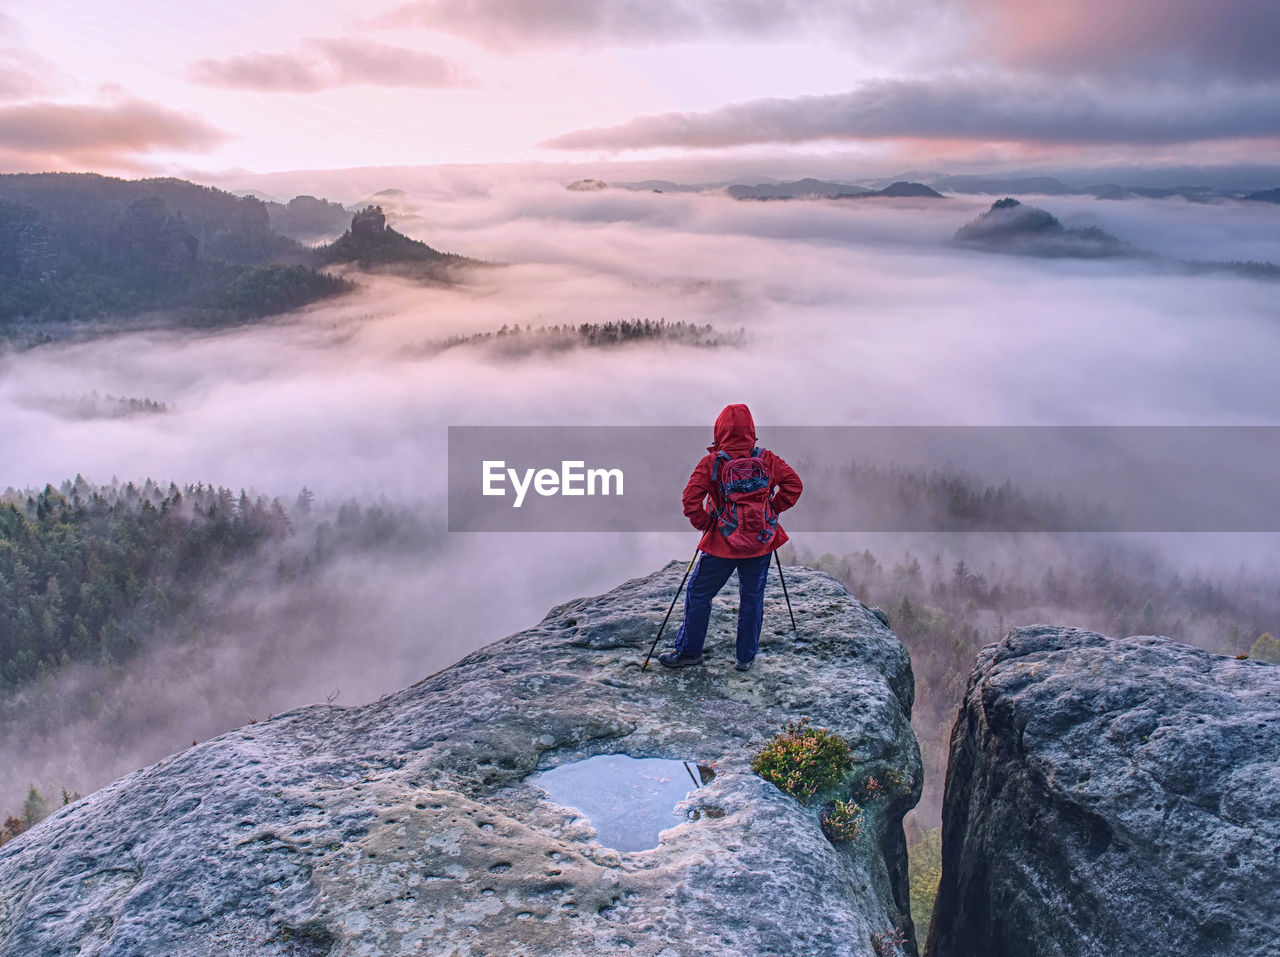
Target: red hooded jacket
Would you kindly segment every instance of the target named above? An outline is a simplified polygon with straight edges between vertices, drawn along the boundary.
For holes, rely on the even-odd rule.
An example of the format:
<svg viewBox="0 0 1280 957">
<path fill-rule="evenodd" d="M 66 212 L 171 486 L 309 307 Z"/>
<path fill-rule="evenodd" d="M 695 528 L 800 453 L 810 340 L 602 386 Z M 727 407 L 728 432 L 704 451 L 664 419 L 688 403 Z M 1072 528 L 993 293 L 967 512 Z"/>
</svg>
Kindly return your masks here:
<svg viewBox="0 0 1280 957">
<path fill-rule="evenodd" d="M 713 443 L 693 471 L 683 493 L 683 512 L 695 528 L 704 532 L 698 550 L 722 558 L 748 558 L 770 553 L 783 545 L 789 538 L 780 523 L 772 540 L 766 545 L 750 551 L 734 551 L 717 530 L 710 511 L 721 506 L 718 490 L 712 478 L 714 461 L 717 452 L 722 450 L 735 457 L 747 456 L 756 444 L 756 435 L 750 410 L 743 404 L 731 404 L 722 411 L 715 422 Z M 779 456 L 766 449 L 761 456 L 776 489 L 770 500 L 774 510 L 780 513 L 794 505 L 801 495 L 802 483 L 796 472 Z M 711 509 L 706 506 L 710 497 Z"/>
</svg>

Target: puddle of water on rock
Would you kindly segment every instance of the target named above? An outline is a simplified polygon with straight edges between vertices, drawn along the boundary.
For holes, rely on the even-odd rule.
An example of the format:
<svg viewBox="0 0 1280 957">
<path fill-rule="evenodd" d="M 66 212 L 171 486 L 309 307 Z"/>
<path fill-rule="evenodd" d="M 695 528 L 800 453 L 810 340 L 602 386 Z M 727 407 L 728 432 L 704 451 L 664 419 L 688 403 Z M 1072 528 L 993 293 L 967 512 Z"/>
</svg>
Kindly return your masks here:
<svg viewBox="0 0 1280 957">
<path fill-rule="evenodd" d="M 555 803 L 579 810 L 593 825 L 601 845 L 621 851 L 647 850 L 658 846 L 660 831 L 672 827 L 682 819 L 674 807 L 692 791 L 715 776 L 711 769 L 693 762 L 648 758 L 639 759 L 623 755 L 600 755 L 570 763 L 530 776 L 527 781 L 545 791 Z"/>
</svg>

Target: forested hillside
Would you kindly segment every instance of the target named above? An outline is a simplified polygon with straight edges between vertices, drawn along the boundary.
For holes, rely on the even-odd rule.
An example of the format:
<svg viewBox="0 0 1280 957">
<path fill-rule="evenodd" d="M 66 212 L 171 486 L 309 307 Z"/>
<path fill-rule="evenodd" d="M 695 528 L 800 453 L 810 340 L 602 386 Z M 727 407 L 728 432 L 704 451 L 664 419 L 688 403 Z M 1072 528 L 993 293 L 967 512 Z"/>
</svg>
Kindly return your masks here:
<svg viewBox="0 0 1280 957">
<path fill-rule="evenodd" d="M 314 512 L 311 493 L 305 489 L 289 510 L 279 500 L 202 484 L 163 487 L 154 482 L 97 487 L 78 477 L 59 486 L 26 493 L 10 490 L 0 495 L 0 702 L 11 702 L 15 690 L 76 661 L 121 668 L 143 647 L 186 641 L 199 636 L 218 609 L 209 607 L 201 589 L 216 582 L 225 584 L 245 562 L 271 544 L 272 571 L 281 586 L 305 576 L 337 554 L 406 545 L 417 547 L 430 537 L 427 528 L 410 512 L 379 504 L 363 507 L 351 500 L 329 513 Z"/>
<path fill-rule="evenodd" d="M 65 493 L 49 487 L 22 502 L 0 501 L 0 696 L 6 697 L 16 688 L 75 660 L 115 666 L 128 661 L 141 644 L 159 639 L 181 640 L 196 628 L 201 609 L 200 587 L 218 576 L 227 564 L 251 554 L 262 542 L 285 535 L 290 523 L 281 503 L 201 485 L 161 490 L 152 483 L 104 492 L 78 478 Z"/>
<path fill-rule="evenodd" d="M 44 173 L 0 175 L 0 335 L 24 335 L 32 341 L 61 334 L 70 322 L 104 322 L 166 309 L 169 321 L 185 325 L 206 325 L 238 321 L 283 311 L 354 288 L 348 281 L 309 268 L 309 248 L 273 231 L 263 202 L 177 179 L 126 180 L 94 174 Z"/>
<path fill-rule="evenodd" d="M 1 783 L 10 805 L 32 784 L 55 796 L 62 788 L 86 790 L 183 746 L 182 730 L 189 727 L 206 736 L 259 717 L 304 660 L 324 659 L 355 625 L 334 626 L 344 615 L 368 613 L 351 592 L 362 586 L 334 567 L 375 569 L 421 559 L 441 541 L 441 531 L 409 509 L 381 502 L 317 504 L 306 489 L 291 503 L 202 484 L 114 483 L 98 487 L 78 477 L 57 487 L 0 493 L 0 738 L 8 742 L 8 757 L 32 771 Z M 16 811 L 0 805 L 0 821 Z"/>
</svg>

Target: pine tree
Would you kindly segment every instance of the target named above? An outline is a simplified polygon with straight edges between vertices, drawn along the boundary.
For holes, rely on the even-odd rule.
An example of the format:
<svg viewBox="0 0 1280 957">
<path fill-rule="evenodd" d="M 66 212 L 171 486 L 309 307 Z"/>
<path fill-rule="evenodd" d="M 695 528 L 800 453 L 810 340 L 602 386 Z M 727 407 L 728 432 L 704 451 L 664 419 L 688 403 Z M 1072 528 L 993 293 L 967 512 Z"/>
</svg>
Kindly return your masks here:
<svg viewBox="0 0 1280 957">
<path fill-rule="evenodd" d="M 1262 633 L 1250 648 L 1249 657 L 1258 659 L 1273 664 L 1280 664 L 1280 641 L 1268 633 Z"/>
<path fill-rule="evenodd" d="M 26 829 L 31 828 L 48 816 L 50 810 L 46 800 L 33 783 L 30 787 L 23 805 L 23 819 Z"/>
</svg>

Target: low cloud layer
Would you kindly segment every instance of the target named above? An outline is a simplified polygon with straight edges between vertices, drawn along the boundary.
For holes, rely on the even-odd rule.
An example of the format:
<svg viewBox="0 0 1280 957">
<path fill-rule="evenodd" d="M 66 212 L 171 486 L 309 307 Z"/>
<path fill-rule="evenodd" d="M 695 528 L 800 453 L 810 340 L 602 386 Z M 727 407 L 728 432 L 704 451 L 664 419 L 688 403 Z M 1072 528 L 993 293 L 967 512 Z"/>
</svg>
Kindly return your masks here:
<svg viewBox="0 0 1280 957">
<path fill-rule="evenodd" d="M 363 292 L 267 323 L 208 333 L 150 332 L 0 354 L 0 486 L 40 486 L 82 473 L 89 480 L 209 482 L 293 499 L 304 484 L 329 503 L 386 496 L 438 524 L 443 518 L 448 425 L 695 425 L 707 436 L 688 450 L 692 468 L 723 404 L 751 404 L 765 445 L 774 425 L 1280 424 L 1280 397 L 1275 389 L 1275 285 L 1238 278 L 1184 276 L 1132 262 L 1045 262 L 968 252 L 949 238 L 991 200 L 745 203 L 727 197 L 610 189 L 588 194 L 475 168 L 376 174 L 379 188 L 399 187 L 391 224 L 439 248 L 506 263 L 457 288 L 428 287 L 389 277 L 367 279 Z M 237 597 L 227 634 L 213 643 L 137 662 L 135 683 L 115 689 L 123 713 L 149 709 L 133 728 L 68 730 L 59 747 L 21 758 L 12 779 L 85 788 L 214 733 L 342 691 L 337 703 L 351 705 L 403 687 L 493 639 L 534 623 L 557 602 L 599 592 L 692 552 L 697 535 L 688 533 L 447 535 L 434 552 L 332 566 L 309 592 L 271 589 Z M 1047 197 L 1036 200 L 1072 227 L 1095 225 L 1142 247 L 1178 257 L 1280 260 L 1275 206 Z M 424 353 L 420 343 L 502 327 L 597 322 L 635 316 L 746 329 L 744 345 L 712 351 L 656 343 L 510 358 L 476 347 Z M 796 541 L 812 553 L 872 548 L 883 558 L 912 547 L 923 559 L 958 546 L 945 538 L 808 534 Z M 164 402 L 164 413 L 85 419 L 72 403 L 41 400 L 94 392 Z M 1181 543 L 1188 565 L 1234 564 L 1272 539 L 1253 535 Z M 1070 558 L 1017 540 L 1002 544 L 1012 561 L 1060 565 Z M 113 739 L 109 760 L 75 749 L 91 733 Z M 352 202 L 369 195 L 364 178 L 329 197 Z M 279 180 L 247 177 L 228 186 L 257 189 Z M 1152 548 L 1173 555 L 1175 536 L 1158 536 Z M 99 685 L 72 675 L 64 693 Z"/>
<path fill-rule="evenodd" d="M 379 86 L 433 88 L 467 85 L 468 81 L 459 65 L 453 60 L 432 54 L 357 38 L 322 38 L 304 41 L 304 53 L 292 54 L 254 52 L 222 59 L 203 59 L 192 64 L 188 73 L 195 82 L 215 86 L 266 92 L 312 93 L 337 87 L 365 84 Z"/>
<path fill-rule="evenodd" d="M 1024 82 L 994 77 L 945 77 L 929 80 L 884 80 L 868 82 L 847 93 L 743 102 L 700 113 L 671 113 L 638 117 L 616 126 L 574 131 L 544 142 L 543 146 L 560 149 L 629 150 L 662 147 L 717 148 L 766 143 L 793 143 L 817 140 L 935 139 L 986 142 L 1030 141 L 1059 145 L 1129 144 L 1158 145 L 1247 138 L 1280 138 L 1280 87 L 1269 85 L 1191 90 L 1162 84 L 1116 89 L 1078 81 L 1068 83 Z"/>
</svg>

